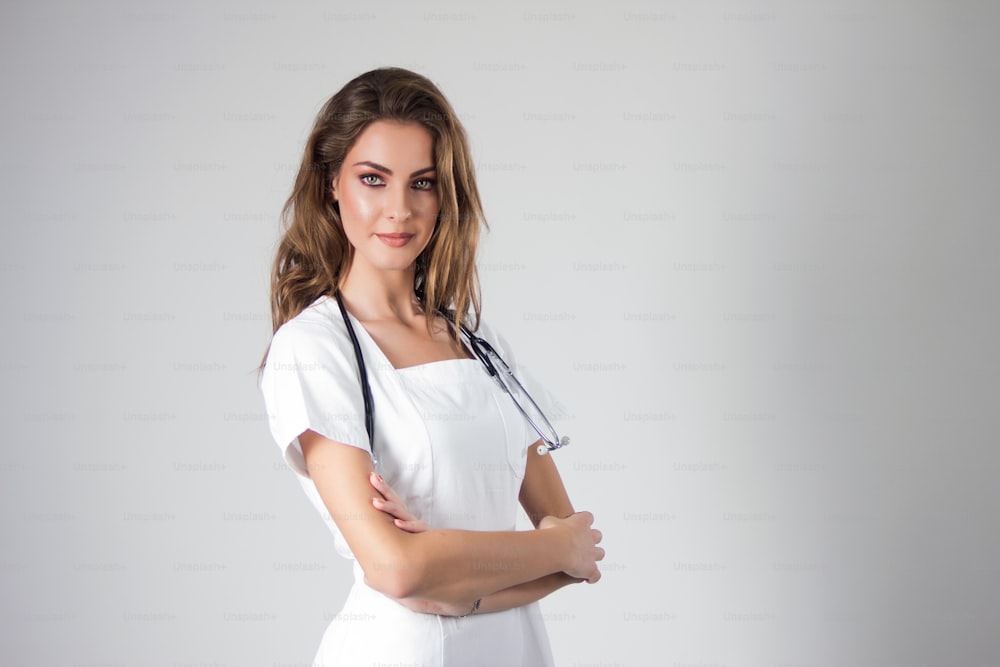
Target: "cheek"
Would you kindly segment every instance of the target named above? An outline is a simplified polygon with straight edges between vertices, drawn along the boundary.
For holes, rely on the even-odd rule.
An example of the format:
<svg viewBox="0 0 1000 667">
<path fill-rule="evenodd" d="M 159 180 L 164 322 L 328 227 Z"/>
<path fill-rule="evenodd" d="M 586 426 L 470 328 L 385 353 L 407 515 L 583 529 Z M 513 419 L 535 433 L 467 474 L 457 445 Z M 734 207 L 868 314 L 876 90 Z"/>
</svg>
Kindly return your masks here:
<svg viewBox="0 0 1000 667">
<path fill-rule="evenodd" d="M 420 212 L 422 216 L 429 218 L 432 220 L 436 219 L 440 211 L 440 197 L 436 196 L 428 196 L 423 199 Z"/>
<path fill-rule="evenodd" d="M 360 187 L 354 183 L 341 189 L 340 206 L 341 218 L 346 226 L 369 223 L 378 212 L 378 204 L 376 200 L 377 193 L 370 188 Z"/>
</svg>

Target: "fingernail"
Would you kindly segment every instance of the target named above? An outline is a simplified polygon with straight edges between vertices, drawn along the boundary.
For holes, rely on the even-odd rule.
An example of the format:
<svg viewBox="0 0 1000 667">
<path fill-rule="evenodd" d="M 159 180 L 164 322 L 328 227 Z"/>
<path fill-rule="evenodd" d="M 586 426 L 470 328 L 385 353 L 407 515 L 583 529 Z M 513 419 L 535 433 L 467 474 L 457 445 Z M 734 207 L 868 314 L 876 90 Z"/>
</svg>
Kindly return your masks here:
<svg viewBox="0 0 1000 667">
<path fill-rule="evenodd" d="M 381 475 L 377 474 L 376 473 L 376 478 L 380 483 L 384 482 L 384 481 Z"/>
</svg>

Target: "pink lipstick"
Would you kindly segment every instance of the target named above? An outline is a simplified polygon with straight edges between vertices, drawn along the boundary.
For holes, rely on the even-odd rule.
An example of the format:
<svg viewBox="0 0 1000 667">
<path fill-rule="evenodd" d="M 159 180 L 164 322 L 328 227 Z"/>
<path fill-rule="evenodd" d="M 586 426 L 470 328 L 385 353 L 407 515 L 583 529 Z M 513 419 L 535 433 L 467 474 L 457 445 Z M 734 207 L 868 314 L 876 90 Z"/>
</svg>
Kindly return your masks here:
<svg viewBox="0 0 1000 667">
<path fill-rule="evenodd" d="M 414 234 L 396 233 L 390 234 L 375 234 L 383 243 L 392 247 L 400 247 L 409 242 L 409 240 L 413 238 Z"/>
</svg>

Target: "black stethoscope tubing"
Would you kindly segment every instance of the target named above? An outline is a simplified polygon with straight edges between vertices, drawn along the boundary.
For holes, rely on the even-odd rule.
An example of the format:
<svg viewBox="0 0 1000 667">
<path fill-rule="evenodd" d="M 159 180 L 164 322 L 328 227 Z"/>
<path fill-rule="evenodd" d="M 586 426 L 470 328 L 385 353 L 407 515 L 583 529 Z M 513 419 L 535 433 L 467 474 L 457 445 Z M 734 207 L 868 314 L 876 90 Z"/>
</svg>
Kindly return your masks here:
<svg viewBox="0 0 1000 667">
<path fill-rule="evenodd" d="M 374 408 L 372 394 L 362 351 L 356 333 L 340 296 L 339 290 L 335 290 L 334 294 L 352 343 L 358 366 L 365 411 L 365 426 L 369 441 L 369 446 L 373 461 L 377 466 L 378 462 L 374 449 Z M 467 339 L 474 354 L 480 361 L 490 376 L 494 378 L 505 392 L 510 396 L 510 391 L 501 379 L 499 370 L 490 359 L 484 348 L 490 353 L 496 355 L 497 359 L 506 364 L 489 342 L 475 335 L 460 322 L 456 322 L 451 314 L 443 310 L 438 311 L 452 326 L 457 325 Z M 538 446 L 538 453 L 541 455 L 569 444 L 569 437 L 559 438 L 528 395 L 528 399 L 537 411 L 543 421 L 553 433 L 554 440 L 550 441 L 527 414 L 519 402 L 511 395 L 514 404 L 547 444 Z M 520 384 L 511 374 L 511 378 L 520 388 Z"/>
<path fill-rule="evenodd" d="M 335 290 L 334 294 L 347 329 L 357 361 L 365 411 L 365 426 L 369 441 L 369 446 L 373 460 L 377 464 L 377 458 L 374 451 L 374 409 L 372 393 L 365 364 L 363 355 L 358 338 L 341 298 L 339 290 Z M 484 365 L 491 376 L 496 377 L 498 372 L 486 356 L 474 343 L 472 347 L 475 354 Z M 471 341 L 475 338 L 463 325 L 459 324 L 461 330 Z M 450 314 L 443 311 L 439 312 L 454 326 L 454 321 Z"/>
</svg>

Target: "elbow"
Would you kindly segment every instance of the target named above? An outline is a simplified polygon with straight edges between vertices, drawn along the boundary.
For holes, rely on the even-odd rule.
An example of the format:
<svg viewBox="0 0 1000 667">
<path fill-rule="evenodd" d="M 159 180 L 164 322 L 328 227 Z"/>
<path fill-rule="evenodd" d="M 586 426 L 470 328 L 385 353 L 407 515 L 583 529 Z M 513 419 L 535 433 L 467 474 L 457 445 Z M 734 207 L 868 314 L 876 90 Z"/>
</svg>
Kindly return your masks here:
<svg viewBox="0 0 1000 667">
<path fill-rule="evenodd" d="M 422 571 L 417 560 L 400 551 L 392 554 L 377 557 L 364 568 L 366 584 L 370 587 L 386 596 L 395 600 L 417 597 L 423 581 Z"/>
<path fill-rule="evenodd" d="M 398 571 L 393 567 L 388 566 L 384 569 L 370 574 L 366 571 L 365 581 L 368 586 L 388 597 L 397 601 L 413 597 L 418 585 L 411 577 L 404 572 Z"/>
</svg>

